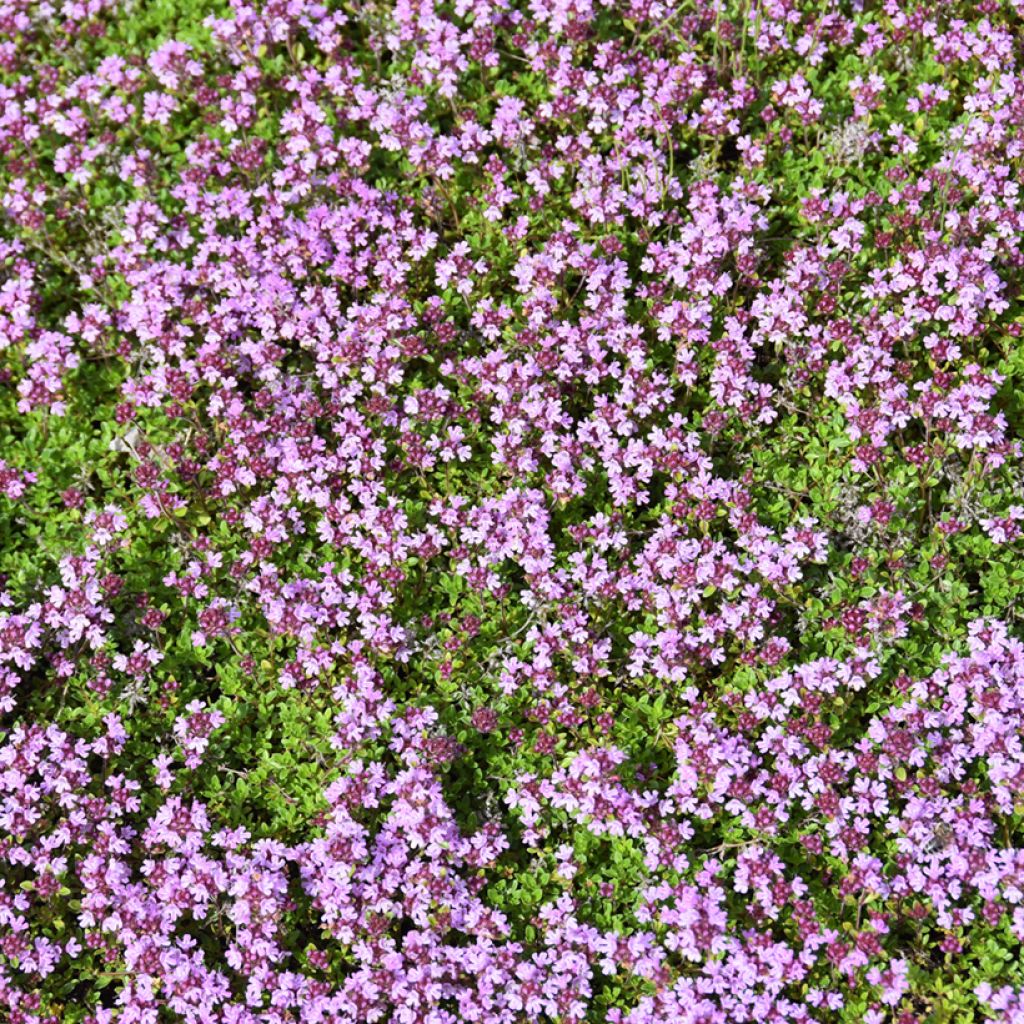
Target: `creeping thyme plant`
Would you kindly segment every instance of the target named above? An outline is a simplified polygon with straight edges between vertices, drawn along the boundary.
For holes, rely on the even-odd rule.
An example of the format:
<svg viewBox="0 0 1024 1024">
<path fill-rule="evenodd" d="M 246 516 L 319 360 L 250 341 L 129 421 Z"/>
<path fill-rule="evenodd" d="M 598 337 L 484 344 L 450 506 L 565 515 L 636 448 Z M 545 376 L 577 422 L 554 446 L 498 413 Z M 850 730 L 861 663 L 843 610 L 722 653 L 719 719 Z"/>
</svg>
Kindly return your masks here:
<svg viewBox="0 0 1024 1024">
<path fill-rule="evenodd" d="M 1024 1021 L 1024 379 L 1024 0 L 0 0 L 0 1020 L 14 1024 L 959 1024 Z"/>
</svg>

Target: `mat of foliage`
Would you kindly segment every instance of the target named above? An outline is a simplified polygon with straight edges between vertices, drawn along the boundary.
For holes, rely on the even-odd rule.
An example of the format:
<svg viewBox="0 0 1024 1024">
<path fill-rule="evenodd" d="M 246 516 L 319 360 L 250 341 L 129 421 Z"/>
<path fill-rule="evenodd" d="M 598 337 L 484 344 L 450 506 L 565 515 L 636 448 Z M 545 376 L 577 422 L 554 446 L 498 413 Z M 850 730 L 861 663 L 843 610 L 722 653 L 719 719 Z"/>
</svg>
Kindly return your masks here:
<svg viewBox="0 0 1024 1024">
<path fill-rule="evenodd" d="M 1023 303 L 1024 2 L 552 0 L 0 0 L 0 1019 L 11 1024 L 745 1024 L 957 1024 L 1024 1019 L 1024 678 Z"/>
</svg>

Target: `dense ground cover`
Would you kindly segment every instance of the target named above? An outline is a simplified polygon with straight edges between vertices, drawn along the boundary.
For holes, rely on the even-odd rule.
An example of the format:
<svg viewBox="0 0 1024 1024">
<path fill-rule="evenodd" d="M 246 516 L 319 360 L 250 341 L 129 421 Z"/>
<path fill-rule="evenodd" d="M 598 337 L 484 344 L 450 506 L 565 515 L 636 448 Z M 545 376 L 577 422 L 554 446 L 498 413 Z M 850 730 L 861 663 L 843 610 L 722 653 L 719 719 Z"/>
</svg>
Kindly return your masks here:
<svg viewBox="0 0 1024 1024">
<path fill-rule="evenodd" d="M 1024 646 L 1021 642 L 1024 212 L 1018 195 L 1024 134 L 1024 3 L 575 0 L 222 4 L 209 0 L 0 0 L 0 1020 L 18 1024 L 294 1024 L 944 1022 L 1024 1021 Z"/>
</svg>

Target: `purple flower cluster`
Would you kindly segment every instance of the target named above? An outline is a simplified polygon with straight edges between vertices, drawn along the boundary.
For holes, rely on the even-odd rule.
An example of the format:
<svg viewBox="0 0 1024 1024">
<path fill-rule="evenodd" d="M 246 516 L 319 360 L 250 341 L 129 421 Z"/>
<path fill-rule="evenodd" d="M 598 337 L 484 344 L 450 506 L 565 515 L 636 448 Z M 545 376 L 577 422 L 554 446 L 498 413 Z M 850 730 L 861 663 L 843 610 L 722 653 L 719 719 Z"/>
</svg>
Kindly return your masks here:
<svg viewBox="0 0 1024 1024">
<path fill-rule="evenodd" d="M 0 426 L 0 1019 L 16 1024 L 568 1024 L 801 1024 L 1024 1020 L 1024 977 L 1012 953 L 1024 940 L 1024 644 L 1018 637 L 1021 445 L 1024 98 L 1024 3 L 663 3 L 659 0 L 233 1 L 198 36 L 134 45 L 135 7 L 112 0 L 0 0 Z"/>
</svg>

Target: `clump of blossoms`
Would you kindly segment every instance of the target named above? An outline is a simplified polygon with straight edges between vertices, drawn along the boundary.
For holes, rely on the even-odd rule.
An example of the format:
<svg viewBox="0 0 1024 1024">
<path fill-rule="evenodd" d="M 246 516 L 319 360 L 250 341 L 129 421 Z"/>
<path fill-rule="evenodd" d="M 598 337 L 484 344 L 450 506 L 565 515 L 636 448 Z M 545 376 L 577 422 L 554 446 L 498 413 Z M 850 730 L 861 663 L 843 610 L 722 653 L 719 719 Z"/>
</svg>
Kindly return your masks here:
<svg viewBox="0 0 1024 1024">
<path fill-rule="evenodd" d="M 41 2 L 0 0 L 0 1019 L 17 1024 L 568 1024 L 912 1024 L 1024 1020 L 1024 636 L 1022 632 L 1024 171 L 1024 3 L 592 0 Z"/>
</svg>

